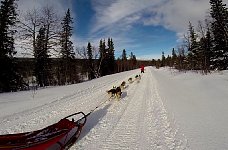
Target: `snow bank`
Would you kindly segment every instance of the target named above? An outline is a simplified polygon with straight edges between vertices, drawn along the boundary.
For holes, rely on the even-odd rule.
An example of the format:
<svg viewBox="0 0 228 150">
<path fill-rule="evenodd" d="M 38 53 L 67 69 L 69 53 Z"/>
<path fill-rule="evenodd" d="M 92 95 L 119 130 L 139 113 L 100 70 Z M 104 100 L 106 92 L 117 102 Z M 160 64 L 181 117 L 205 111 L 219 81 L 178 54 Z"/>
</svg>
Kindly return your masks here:
<svg viewBox="0 0 228 150">
<path fill-rule="evenodd" d="M 189 141 L 190 148 L 196 150 L 196 149 L 203 150 L 228 149 L 228 108 L 227 110 L 228 102 L 228 71 L 220 72 L 204 75 L 199 74 L 190 72 L 185 73 L 179 72 L 175 70 L 171 70 L 167 68 L 158 70 L 152 69 L 153 74 L 156 78 L 160 94 L 166 107 L 170 113 L 175 118 L 181 129 L 187 137 Z"/>
</svg>

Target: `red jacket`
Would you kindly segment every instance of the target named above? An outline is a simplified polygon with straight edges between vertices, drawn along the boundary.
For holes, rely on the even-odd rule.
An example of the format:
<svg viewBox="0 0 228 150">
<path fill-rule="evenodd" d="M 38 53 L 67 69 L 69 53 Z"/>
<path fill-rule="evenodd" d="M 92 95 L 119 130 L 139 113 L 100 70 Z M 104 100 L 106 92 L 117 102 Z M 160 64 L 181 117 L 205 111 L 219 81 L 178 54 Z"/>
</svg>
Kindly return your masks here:
<svg viewBox="0 0 228 150">
<path fill-rule="evenodd" d="M 143 72 L 144 70 L 144 65 L 141 65 L 140 67 Z"/>
</svg>

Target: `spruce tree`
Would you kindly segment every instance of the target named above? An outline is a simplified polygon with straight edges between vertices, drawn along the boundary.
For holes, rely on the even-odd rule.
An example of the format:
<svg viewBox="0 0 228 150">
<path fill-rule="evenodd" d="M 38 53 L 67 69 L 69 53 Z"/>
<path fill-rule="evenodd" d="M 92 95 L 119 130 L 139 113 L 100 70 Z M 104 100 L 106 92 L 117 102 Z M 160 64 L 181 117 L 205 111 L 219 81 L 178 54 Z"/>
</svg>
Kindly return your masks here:
<svg viewBox="0 0 228 150">
<path fill-rule="evenodd" d="M 116 66 L 115 61 L 114 50 L 115 52 L 114 48 L 114 44 L 111 37 L 110 39 L 109 37 L 108 42 L 108 63 L 109 73 L 107 74 L 113 74 L 115 70 L 115 64 Z"/>
<path fill-rule="evenodd" d="M 165 60 L 166 64 L 165 62 L 166 66 L 172 67 L 171 66 L 171 56 L 170 58 L 169 54 Z"/>
<path fill-rule="evenodd" d="M 206 39 L 205 44 L 205 68 L 207 73 L 210 69 L 211 63 L 211 59 L 213 54 L 212 51 L 212 46 L 213 48 L 212 43 L 212 39 L 210 30 L 208 28 L 207 34 L 206 32 L 206 37 L 205 41 Z"/>
<path fill-rule="evenodd" d="M 190 40 L 188 52 L 188 61 L 189 65 L 188 69 L 198 69 L 197 62 L 198 64 L 198 57 L 199 53 L 198 44 L 196 40 L 197 36 L 194 29 L 193 24 L 192 26 L 191 22 L 189 22 L 189 28 Z"/>
<path fill-rule="evenodd" d="M 205 34 L 205 36 L 201 37 L 200 41 L 199 42 L 199 53 L 198 58 L 200 61 L 198 62 L 198 66 L 199 65 L 201 70 L 203 71 L 201 72 L 208 73 L 210 69 L 211 60 L 212 50 L 211 52 L 212 47 L 212 43 L 211 34 L 209 29 L 208 28 Z"/>
<path fill-rule="evenodd" d="M 222 0 L 210 0 L 211 10 L 210 12 L 211 16 L 213 19 L 211 26 L 213 35 L 213 41 L 214 45 L 213 48 L 212 65 L 213 69 L 223 70 L 228 69 L 228 11 L 225 4 L 223 4 Z"/>
<path fill-rule="evenodd" d="M 123 49 L 122 54 L 122 71 L 126 71 L 127 69 L 127 54 L 125 49 Z"/>
<path fill-rule="evenodd" d="M 60 34 L 60 38 L 61 52 L 60 50 L 61 56 L 61 67 L 60 65 L 61 70 L 62 78 L 61 84 L 67 84 L 65 83 L 75 82 L 75 79 L 73 79 L 74 73 L 73 64 L 73 59 L 75 58 L 75 54 L 73 50 L 73 43 L 70 39 L 72 35 L 73 26 L 72 28 L 72 26 L 73 22 L 70 14 L 70 10 L 68 9 L 65 16 L 62 21 L 61 26 L 62 24 L 62 30 Z"/>
<path fill-rule="evenodd" d="M 171 65 L 171 66 L 177 68 L 177 55 L 174 48 L 172 50 Z"/>
<path fill-rule="evenodd" d="M 101 68 L 103 67 L 101 67 L 104 56 L 103 52 L 104 54 L 103 49 L 103 44 L 102 40 L 100 40 L 99 47 L 99 57 L 97 67 L 98 65 L 97 72 L 98 76 L 101 76 Z"/>
<path fill-rule="evenodd" d="M 127 50 L 123 49 L 122 54 L 122 59 L 123 61 L 127 61 L 127 56 L 126 51 Z"/>
<path fill-rule="evenodd" d="M 14 25 L 15 26 L 17 18 L 16 8 L 17 8 L 15 1 L 16 0 L 3 0 L 5 1 L 1 1 L 0 14 L 0 66 L 1 70 L 0 79 L 0 92 L 3 92 L 16 91 L 23 87 L 23 83 L 22 78 L 18 72 L 17 67 L 15 56 L 16 52 L 14 46 L 14 39 L 13 35 L 15 34 L 16 30 L 13 30 Z"/>
<path fill-rule="evenodd" d="M 161 67 L 164 67 L 166 65 L 165 62 L 166 59 L 164 55 L 164 52 L 162 52 Z"/>
<path fill-rule="evenodd" d="M 131 69 L 135 69 L 136 67 L 137 62 L 136 57 L 133 53 L 132 51 L 130 54 L 130 60 L 131 64 L 130 65 Z"/>
<path fill-rule="evenodd" d="M 95 71 L 94 65 L 93 56 L 91 43 L 89 42 L 88 41 L 87 49 L 88 63 L 88 70 L 89 76 L 88 74 L 89 80 L 90 80 L 95 78 L 94 69 Z"/>
<path fill-rule="evenodd" d="M 99 67 L 98 71 L 99 71 L 101 76 L 102 76 L 114 73 L 116 63 L 115 62 L 114 50 L 114 46 L 113 42 L 111 38 L 108 39 L 108 44 L 106 48 L 106 46 L 105 39 L 104 41 L 100 40 L 99 50 L 100 54 L 99 62 L 98 69 Z"/>
<path fill-rule="evenodd" d="M 106 49 L 106 45 L 105 40 L 101 42 L 100 49 L 100 53 L 101 67 L 100 65 L 101 76 L 104 76 L 109 74 L 108 61 L 108 52 L 107 50 L 109 49 Z"/>
<path fill-rule="evenodd" d="M 75 54 L 73 51 L 73 43 L 70 39 L 72 35 L 73 26 L 72 28 L 72 26 L 73 22 L 70 14 L 70 10 L 68 9 L 64 18 L 63 19 L 61 25 L 62 23 L 62 30 L 60 34 L 61 38 L 60 40 L 61 48 L 61 52 L 62 58 L 74 58 Z"/>
<path fill-rule="evenodd" d="M 48 83 L 49 69 L 48 71 L 49 65 L 48 59 L 49 57 L 46 47 L 45 42 L 45 28 L 41 27 L 37 36 L 37 38 L 35 50 L 34 57 L 35 55 L 35 75 L 39 86 L 42 87 L 49 85 Z"/>
</svg>

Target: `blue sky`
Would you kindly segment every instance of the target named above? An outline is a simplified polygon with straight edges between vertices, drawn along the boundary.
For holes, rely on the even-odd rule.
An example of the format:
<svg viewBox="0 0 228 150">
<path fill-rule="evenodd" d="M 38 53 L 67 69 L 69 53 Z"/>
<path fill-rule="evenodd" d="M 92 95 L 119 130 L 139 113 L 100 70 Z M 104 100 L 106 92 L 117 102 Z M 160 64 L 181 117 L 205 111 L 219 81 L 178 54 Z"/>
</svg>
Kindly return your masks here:
<svg viewBox="0 0 228 150">
<path fill-rule="evenodd" d="M 137 13 L 141 13 L 141 11 L 126 15 L 127 14 L 121 14 L 112 16 L 108 14 L 104 15 L 105 11 L 100 12 L 109 8 L 116 3 L 110 1 L 102 4 L 98 3 L 88 0 L 77 0 L 73 2 L 74 7 L 73 10 L 76 14 L 75 18 L 75 34 L 79 40 L 79 42 L 84 43 L 85 41 L 89 41 L 96 45 L 98 44 L 100 39 L 106 39 L 106 41 L 108 37 L 112 37 L 115 45 L 115 53 L 118 58 L 121 54 L 123 49 L 126 49 L 127 53 L 133 52 L 138 58 L 150 59 L 153 57 L 160 57 L 162 51 L 167 51 L 175 47 L 177 39 L 175 32 L 167 29 L 160 25 L 152 26 L 148 25 L 144 25 L 143 22 L 140 22 L 140 15 L 145 15 L 142 17 L 147 17 L 147 14 L 140 14 L 136 15 Z M 107 22 L 98 18 L 100 17 L 107 18 Z M 108 24 L 109 20 L 113 24 Z M 112 13 L 112 10 L 106 11 Z M 104 22 L 104 25 L 101 24 Z"/>
<path fill-rule="evenodd" d="M 114 43 L 116 57 L 120 56 L 123 49 L 126 49 L 128 56 L 132 51 L 136 56 L 137 58 L 144 59 L 160 58 L 163 50 L 165 52 L 166 56 L 171 53 L 172 48 L 177 48 L 180 40 L 187 31 L 189 20 L 196 27 L 199 20 L 203 21 L 208 14 L 210 6 L 209 4 L 209 0 L 20 0 L 18 3 L 20 9 L 24 10 L 28 8 L 35 7 L 39 8 L 45 5 L 53 5 L 62 16 L 69 7 L 71 10 L 72 16 L 74 19 L 74 32 L 72 38 L 76 47 L 86 46 L 89 41 L 95 46 L 98 46 L 100 39 L 107 39 L 111 37 Z"/>
</svg>

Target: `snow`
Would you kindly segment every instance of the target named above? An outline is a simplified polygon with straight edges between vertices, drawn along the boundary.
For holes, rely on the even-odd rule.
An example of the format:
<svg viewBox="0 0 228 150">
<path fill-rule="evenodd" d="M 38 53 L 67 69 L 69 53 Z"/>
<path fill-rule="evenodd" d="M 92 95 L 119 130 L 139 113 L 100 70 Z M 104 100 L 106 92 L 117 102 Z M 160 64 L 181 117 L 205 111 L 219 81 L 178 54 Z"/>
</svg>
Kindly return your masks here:
<svg viewBox="0 0 228 150">
<path fill-rule="evenodd" d="M 115 74 L 73 85 L 46 88 L 33 91 L 27 91 L 12 93 L 4 93 L 0 94 L 0 134 L 16 133 L 37 130 L 57 122 L 61 119 L 73 113 L 81 111 L 88 113 L 92 110 L 94 110 L 88 119 L 77 142 L 71 148 L 72 150 L 77 149 L 132 149 L 165 150 L 170 149 L 179 150 L 186 149 L 203 150 L 228 149 L 228 104 L 228 71 L 218 72 L 206 75 L 191 72 L 183 73 L 167 68 L 156 69 L 152 67 L 146 67 L 145 73 L 141 75 L 141 80 L 136 80 L 131 84 L 127 81 L 130 77 L 134 78 L 141 71 L 138 69 Z M 120 100 L 110 99 L 106 91 L 110 89 L 114 86 L 119 86 L 122 81 L 126 81 L 128 86 L 124 89 Z"/>
<path fill-rule="evenodd" d="M 159 86 L 159 90 L 168 112 L 172 112 L 178 122 L 179 126 L 184 130 L 184 134 L 188 137 L 188 141 L 190 144 L 192 149 L 215 150 L 228 149 L 228 111 L 227 107 L 228 101 L 228 71 L 220 73 L 215 73 L 207 75 L 203 75 L 194 73 L 185 73 L 171 72 L 167 70 L 152 71 L 153 75 L 157 77 L 157 81 Z"/>
</svg>

